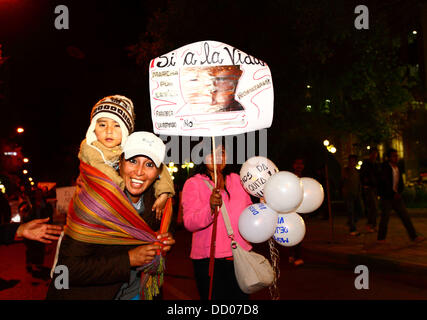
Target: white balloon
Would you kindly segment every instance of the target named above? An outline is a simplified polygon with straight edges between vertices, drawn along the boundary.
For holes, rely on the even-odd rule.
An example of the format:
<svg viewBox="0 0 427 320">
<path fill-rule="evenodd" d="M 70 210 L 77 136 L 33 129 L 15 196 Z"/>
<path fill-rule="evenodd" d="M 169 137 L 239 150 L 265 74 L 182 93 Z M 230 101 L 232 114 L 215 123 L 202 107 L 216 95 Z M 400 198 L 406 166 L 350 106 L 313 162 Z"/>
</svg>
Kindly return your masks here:
<svg viewBox="0 0 427 320">
<path fill-rule="evenodd" d="M 306 233 L 306 229 L 304 221 L 301 216 L 294 212 L 283 214 L 279 213 L 277 223 L 276 230 L 273 237 L 277 243 L 283 246 L 290 247 L 296 245 L 302 241 Z"/>
<path fill-rule="evenodd" d="M 296 210 L 297 213 L 309 213 L 314 211 L 320 207 L 324 199 L 324 191 L 322 186 L 319 182 L 312 178 L 307 177 L 303 177 L 301 180 L 303 187 L 304 194 L 302 203 L 300 205 Z"/>
<path fill-rule="evenodd" d="M 248 241 L 254 243 L 260 243 L 266 241 L 273 236 L 276 229 L 277 221 L 278 214 L 265 204 L 261 203 L 257 203 L 249 206 L 243 210 L 239 218 L 238 226 L 241 236 Z"/>
<path fill-rule="evenodd" d="M 286 171 L 281 171 L 271 176 L 267 182 L 264 187 L 264 196 L 267 204 L 274 210 L 282 213 L 294 211 L 298 208 L 301 203 L 303 199 L 303 187 L 301 182 L 299 178 L 294 174 L 290 172 Z"/>
<path fill-rule="evenodd" d="M 263 192 L 264 186 L 268 179 L 273 175 L 279 171 L 276 165 L 272 161 L 267 158 L 260 156 L 249 158 L 242 166 L 240 172 L 240 176 L 241 182 L 245 190 L 250 194 L 257 197 L 263 197 Z"/>
</svg>

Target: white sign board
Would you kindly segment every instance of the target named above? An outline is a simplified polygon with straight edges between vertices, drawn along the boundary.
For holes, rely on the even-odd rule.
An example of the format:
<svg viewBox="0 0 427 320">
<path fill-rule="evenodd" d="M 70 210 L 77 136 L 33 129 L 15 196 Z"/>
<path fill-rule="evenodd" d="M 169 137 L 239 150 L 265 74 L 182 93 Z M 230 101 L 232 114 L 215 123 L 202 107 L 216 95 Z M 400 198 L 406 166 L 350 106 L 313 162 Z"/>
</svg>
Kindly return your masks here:
<svg viewBox="0 0 427 320">
<path fill-rule="evenodd" d="M 272 122 L 274 97 L 272 78 L 270 70 L 266 63 L 231 46 L 220 42 L 212 41 L 201 41 L 180 48 L 152 60 L 149 67 L 150 93 L 153 127 L 154 133 L 165 135 L 200 136 L 215 136 L 234 135 L 270 127 Z"/>
<path fill-rule="evenodd" d="M 70 202 L 72 200 L 75 190 L 76 186 L 69 186 L 71 187 L 66 187 L 56 188 L 57 208 L 57 213 L 60 214 L 67 214 Z"/>
</svg>

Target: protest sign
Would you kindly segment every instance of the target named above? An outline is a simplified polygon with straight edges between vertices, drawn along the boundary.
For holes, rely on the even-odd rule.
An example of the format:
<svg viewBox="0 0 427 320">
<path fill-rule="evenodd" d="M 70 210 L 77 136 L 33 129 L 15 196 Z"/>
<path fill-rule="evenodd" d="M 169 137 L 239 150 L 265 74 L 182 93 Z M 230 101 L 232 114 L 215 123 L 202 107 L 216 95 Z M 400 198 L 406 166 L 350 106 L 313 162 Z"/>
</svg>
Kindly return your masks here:
<svg viewBox="0 0 427 320">
<path fill-rule="evenodd" d="M 274 97 L 271 71 L 266 63 L 231 46 L 220 42 L 212 41 L 202 41 L 187 45 L 152 60 L 149 67 L 150 83 L 150 93 L 153 127 L 155 133 L 165 135 L 198 136 L 215 136 L 234 135 L 270 127 L 272 122 Z"/>
<path fill-rule="evenodd" d="M 66 187 L 56 188 L 57 207 L 57 213 L 62 215 L 66 215 L 68 211 L 68 209 L 70 202 L 71 201 L 75 191 L 76 186 L 68 186 L 70 187 Z"/>
</svg>

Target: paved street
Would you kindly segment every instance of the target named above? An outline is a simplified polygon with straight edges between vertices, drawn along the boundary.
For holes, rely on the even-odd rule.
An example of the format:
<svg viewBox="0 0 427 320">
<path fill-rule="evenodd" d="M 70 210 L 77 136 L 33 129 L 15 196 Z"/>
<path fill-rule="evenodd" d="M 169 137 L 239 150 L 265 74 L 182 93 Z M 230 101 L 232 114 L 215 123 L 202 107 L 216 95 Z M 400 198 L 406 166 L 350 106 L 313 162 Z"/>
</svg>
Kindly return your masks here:
<svg viewBox="0 0 427 320">
<path fill-rule="evenodd" d="M 389 244 L 376 246 L 374 234 L 363 233 L 360 237 L 348 237 L 345 222 L 345 217 L 339 216 L 334 219 L 334 238 L 332 243 L 329 222 L 316 217 L 307 220 L 307 233 L 302 245 L 302 254 L 306 264 L 296 268 L 288 263 L 289 248 L 278 246 L 280 254 L 280 270 L 281 276 L 279 280 L 280 299 L 285 300 L 301 299 L 306 300 L 358 300 L 362 299 L 371 300 L 427 300 L 427 241 L 415 245 L 408 241 L 404 228 L 395 216 L 391 217 L 388 238 Z M 0 246 L 0 279 L 20 281 L 11 288 L 0 291 L 0 300 L 34 300 L 44 299 L 48 281 L 33 278 L 25 270 L 25 247 L 22 242 L 7 246 Z M 192 265 L 189 256 L 191 241 L 191 234 L 181 227 L 176 232 L 177 244 L 168 257 L 164 288 L 164 300 L 199 300 L 193 276 Z M 369 272 L 369 289 L 356 289 L 354 283 L 357 276 L 354 272 L 356 265 L 367 265 Z M 427 216 L 413 216 L 413 222 L 419 233 L 427 234 Z M 44 265 L 50 266 L 53 260 L 54 246 L 49 245 Z M 253 295 L 251 299 L 262 300 L 271 299 L 267 289 Z M 268 255 L 267 243 L 255 245 L 255 251 Z M 362 220 L 360 226 L 364 225 Z"/>
</svg>

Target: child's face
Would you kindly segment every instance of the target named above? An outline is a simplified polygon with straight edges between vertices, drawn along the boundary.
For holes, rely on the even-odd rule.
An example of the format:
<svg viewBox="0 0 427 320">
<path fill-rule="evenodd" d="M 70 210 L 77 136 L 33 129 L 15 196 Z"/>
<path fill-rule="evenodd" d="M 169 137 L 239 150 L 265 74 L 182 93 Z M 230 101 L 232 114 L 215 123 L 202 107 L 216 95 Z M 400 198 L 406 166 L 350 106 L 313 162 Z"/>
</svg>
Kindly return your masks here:
<svg viewBox="0 0 427 320">
<path fill-rule="evenodd" d="M 98 141 L 108 148 L 112 148 L 117 146 L 121 144 L 122 138 L 122 134 L 120 126 L 117 122 L 109 118 L 103 117 L 97 120 L 94 132 L 96 136 Z"/>
</svg>

